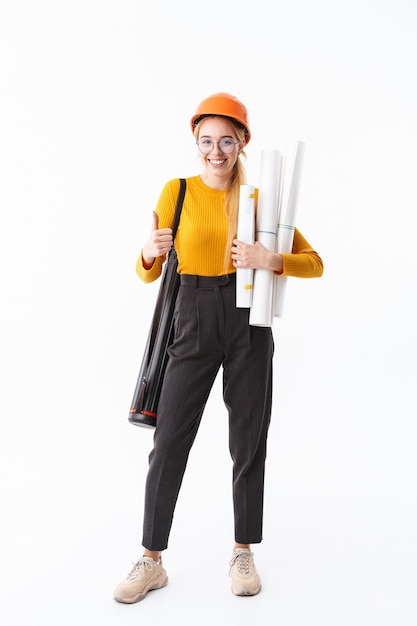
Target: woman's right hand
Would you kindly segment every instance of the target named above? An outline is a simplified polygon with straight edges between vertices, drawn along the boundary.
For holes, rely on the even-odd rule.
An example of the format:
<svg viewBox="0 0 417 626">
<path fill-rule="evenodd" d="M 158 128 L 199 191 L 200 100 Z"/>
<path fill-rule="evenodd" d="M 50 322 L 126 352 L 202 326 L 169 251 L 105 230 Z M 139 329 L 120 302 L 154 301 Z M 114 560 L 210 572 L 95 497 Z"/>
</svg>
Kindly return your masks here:
<svg viewBox="0 0 417 626">
<path fill-rule="evenodd" d="M 170 251 L 173 245 L 172 229 L 170 228 L 158 229 L 159 221 L 158 215 L 154 210 L 153 215 L 152 228 L 150 236 L 146 243 L 144 245 L 142 251 L 142 260 L 145 267 L 151 267 L 153 264 L 156 257 L 166 254 Z"/>
</svg>

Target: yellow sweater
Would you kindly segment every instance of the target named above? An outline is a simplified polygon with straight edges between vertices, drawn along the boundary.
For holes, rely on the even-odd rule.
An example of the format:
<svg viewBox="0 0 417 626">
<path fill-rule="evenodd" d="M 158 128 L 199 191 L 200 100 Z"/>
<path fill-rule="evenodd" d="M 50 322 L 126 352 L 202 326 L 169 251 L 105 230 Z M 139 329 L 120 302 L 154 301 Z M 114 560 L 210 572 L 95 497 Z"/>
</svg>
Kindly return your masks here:
<svg viewBox="0 0 417 626">
<path fill-rule="evenodd" d="M 213 189 L 205 185 L 198 175 L 187 179 L 186 193 L 182 210 L 181 217 L 175 240 L 175 246 L 178 257 L 178 273 L 183 274 L 192 274 L 204 276 L 218 276 L 224 274 L 224 253 L 228 232 L 228 224 L 224 209 L 225 191 Z M 324 264 L 319 256 L 297 229 L 294 231 L 293 254 L 283 254 L 283 275 L 307 278 L 322 276 Z M 156 209 L 159 219 L 159 228 L 171 228 L 180 184 L 178 179 L 173 179 L 165 185 L 160 195 Z M 152 282 L 160 276 L 165 256 L 157 257 L 151 269 L 144 269 L 142 262 L 142 255 L 139 255 L 136 266 L 137 275 L 146 283 Z M 231 259 L 227 273 L 236 272 Z"/>
</svg>

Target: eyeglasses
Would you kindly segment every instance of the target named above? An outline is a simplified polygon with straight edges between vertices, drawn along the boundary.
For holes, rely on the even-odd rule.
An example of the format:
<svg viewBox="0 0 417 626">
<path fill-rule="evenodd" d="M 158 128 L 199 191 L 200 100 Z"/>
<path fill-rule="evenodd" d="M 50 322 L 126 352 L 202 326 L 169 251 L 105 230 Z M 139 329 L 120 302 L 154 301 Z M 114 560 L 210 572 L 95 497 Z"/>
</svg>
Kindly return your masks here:
<svg viewBox="0 0 417 626">
<path fill-rule="evenodd" d="M 217 142 L 208 139 L 204 139 L 196 142 L 201 153 L 206 154 L 210 153 L 214 148 L 216 142 L 219 147 L 220 151 L 226 154 L 229 154 L 233 152 L 234 148 L 240 141 L 235 142 L 231 139 L 227 138 L 224 138 Z"/>
</svg>

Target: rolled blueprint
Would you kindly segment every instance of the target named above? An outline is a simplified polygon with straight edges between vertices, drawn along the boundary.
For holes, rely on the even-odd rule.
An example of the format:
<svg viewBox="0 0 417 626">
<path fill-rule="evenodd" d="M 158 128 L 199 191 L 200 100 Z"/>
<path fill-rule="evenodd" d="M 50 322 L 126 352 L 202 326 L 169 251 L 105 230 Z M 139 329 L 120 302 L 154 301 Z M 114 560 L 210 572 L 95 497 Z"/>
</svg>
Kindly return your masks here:
<svg viewBox="0 0 417 626">
<path fill-rule="evenodd" d="M 253 185 L 240 185 L 238 227 L 237 238 L 242 242 L 253 244 L 255 237 L 255 189 Z M 250 268 L 237 268 L 236 275 L 236 307 L 241 308 L 251 308 L 253 291 L 253 278 L 254 270 Z"/>
<path fill-rule="evenodd" d="M 280 179 L 281 157 L 279 150 L 263 150 L 261 154 L 261 160 L 260 177 L 255 232 L 255 239 L 261 243 L 270 251 L 276 251 L 276 242 L 278 218 L 278 211 L 280 192 Z M 249 324 L 255 326 L 272 326 L 273 320 L 273 302 L 274 274 L 271 270 L 263 269 L 256 269 L 254 273 L 254 281 L 252 303 L 249 319 Z"/>
<path fill-rule="evenodd" d="M 293 244 L 295 226 L 301 183 L 302 172 L 305 150 L 305 143 L 301 142 L 297 142 L 291 161 L 287 163 L 283 188 L 282 204 L 278 226 L 277 245 L 276 251 L 281 254 L 291 253 Z M 283 313 L 287 280 L 288 277 L 275 275 L 274 280 L 274 317 L 281 317 Z"/>
</svg>

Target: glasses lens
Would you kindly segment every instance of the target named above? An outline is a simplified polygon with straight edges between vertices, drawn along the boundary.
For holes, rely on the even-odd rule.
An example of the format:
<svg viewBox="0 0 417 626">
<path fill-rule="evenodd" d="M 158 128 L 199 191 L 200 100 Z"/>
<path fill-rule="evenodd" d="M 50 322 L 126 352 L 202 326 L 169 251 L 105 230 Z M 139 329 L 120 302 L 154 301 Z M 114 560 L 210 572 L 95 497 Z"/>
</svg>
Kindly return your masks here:
<svg viewBox="0 0 417 626">
<path fill-rule="evenodd" d="M 201 140 L 197 142 L 200 152 L 206 154 L 212 151 L 214 146 L 213 147 L 213 142 L 210 140 Z"/>
<path fill-rule="evenodd" d="M 234 150 L 235 144 L 231 139 L 223 139 L 219 142 L 219 146 L 222 152 L 226 153 L 230 153 Z"/>
</svg>

